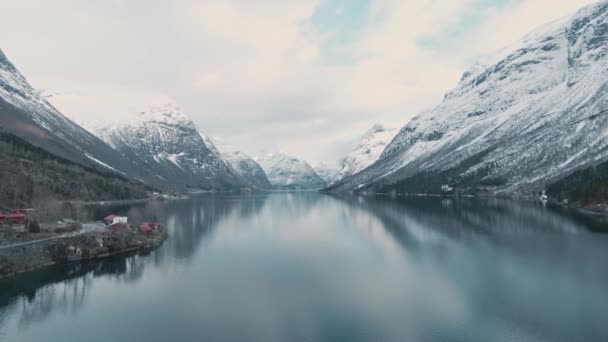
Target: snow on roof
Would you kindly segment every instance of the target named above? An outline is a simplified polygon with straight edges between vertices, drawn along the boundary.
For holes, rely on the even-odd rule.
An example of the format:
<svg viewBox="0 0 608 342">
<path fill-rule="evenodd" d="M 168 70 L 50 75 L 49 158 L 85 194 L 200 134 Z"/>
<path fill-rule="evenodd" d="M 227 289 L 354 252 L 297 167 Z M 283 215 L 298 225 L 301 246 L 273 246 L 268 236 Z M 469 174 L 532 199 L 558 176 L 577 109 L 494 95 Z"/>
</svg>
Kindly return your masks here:
<svg viewBox="0 0 608 342">
<path fill-rule="evenodd" d="M 104 221 L 112 222 L 116 216 L 117 215 L 111 214 L 107 216 L 104 219 Z"/>
</svg>

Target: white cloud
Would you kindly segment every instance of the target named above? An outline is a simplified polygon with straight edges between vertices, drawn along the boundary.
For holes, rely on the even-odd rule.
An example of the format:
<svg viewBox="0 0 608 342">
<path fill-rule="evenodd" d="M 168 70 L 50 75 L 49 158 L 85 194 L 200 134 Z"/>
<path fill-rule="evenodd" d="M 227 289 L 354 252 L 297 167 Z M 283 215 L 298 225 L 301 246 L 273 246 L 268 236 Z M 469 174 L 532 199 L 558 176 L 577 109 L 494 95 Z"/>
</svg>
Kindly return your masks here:
<svg viewBox="0 0 608 342">
<path fill-rule="evenodd" d="M 486 14 L 486 18 L 482 26 L 473 33 L 471 38 L 473 53 L 478 54 L 482 54 L 495 51 L 504 47 L 514 42 L 539 27 L 552 21 L 557 20 L 572 14 L 577 10 L 596 1 L 596 0 L 528 0 L 516 2 L 500 11 L 491 10 Z"/>
<path fill-rule="evenodd" d="M 508 6 L 486 8 L 479 23 L 461 35 L 446 38 L 438 49 L 419 44 L 423 37 L 441 37 L 450 28 L 461 24 L 461 19 L 478 3 L 473 0 L 448 1 L 428 0 L 372 0 L 370 20 L 352 43 L 334 47 L 346 61 L 328 63 L 323 57 L 330 33 L 321 33 L 310 21 L 321 0 L 269 0 L 145 1 L 141 0 L 102 2 L 23 0 L 3 5 L 3 15 L 0 21 L 0 46 L 37 87 L 57 91 L 75 91 L 89 94 L 71 110 L 98 116 L 100 103 L 118 104 L 145 97 L 131 94 L 164 93 L 175 99 L 206 133 L 247 149 L 279 149 L 305 157 L 312 162 L 340 158 L 359 135 L 376 122 L 399 126 L 423 108 L 437 104 L 445 92 L 455 85 L 465 67 L 478 56 L 507 45 L 542 23 L 565 15 L 592 1 L 588 0 L 513 0 Z M 340 12 L 341 18 L 349 13 L 345 7 Z"/>
</svg>

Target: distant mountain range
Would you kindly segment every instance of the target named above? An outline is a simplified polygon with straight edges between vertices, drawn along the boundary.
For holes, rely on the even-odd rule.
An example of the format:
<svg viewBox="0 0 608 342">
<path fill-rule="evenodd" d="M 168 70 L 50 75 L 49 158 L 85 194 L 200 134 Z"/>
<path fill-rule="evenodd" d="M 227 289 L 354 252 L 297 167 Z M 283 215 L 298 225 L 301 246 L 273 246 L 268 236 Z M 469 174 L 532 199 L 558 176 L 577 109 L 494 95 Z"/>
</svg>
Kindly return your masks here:
<svg viewBox="0 0 608 342">
<path fill-rule="evenodd" d="M 205 142 L 194 123 L 183 112 L 175 103 L 170 102 L 165 104 L 150 106 L 130 115 L 125 116 L 122 121 L 116 120 L 99 124 L 88 124 L 86 120 L 86 112 L 78 121 L 82 122 L 83 126 L 110 145 L 123 156 L 133 161 L 157 177 L 170 188 L 183 189 L 216 190 L 237 190 L 248 185 L 247 181 L 234 172 Z"/>
<path fill-rule="evenodd" d="M 261 168 L 250 158 L 245 160 L 244 155 L 231 151 L 225 155 L 217 150 L 211 141 L 205 142 L 206 137 L 200 133 L 192 121 L 171 101 L 142 106 L 140 110 L 123 113 L 111 120 L 96 119 L 88 121 L 92 116 L 85 111 L 77 111 L 68 113 L 77 123 L 60 112 L 49 100 L 61 105 L 68 100 L 60 94 L 44 95 L 32 87 L 0 50 L 0 132 L 3 138 L 12 143 L 17 138 L 20 144 L 30 143 L 34 148 L 40 148 L 49 153 L 43 158 L 57 158 L 63 162 L 77 165 L 108 178 L 107 182 L 114 182 L 115 191 L 95 191 L 88 194 L 84 190 L 79 192 L 80 197 L 91 199 L 103 192 L 106 196 L 112 196 L 112 192 L 126 195 L 138 193 L 138 197 L 146 195 L 138 188 L 148 187 L 148 191 L 184 191 L 188 189 L 202 190 L 239 191 L 245 188 L 256 189 L 265 189 L 270 187 Z M 84 182 L 80 185 L 83 189 L 94 188 L 94 184 Z M 45 191 L 52 193 L 51 185 L 47 184 Z M 29 181 L 35 183 L 38 179 L 29 177 Z M 43 169 L 41 165 L 35 169 L 37 173 Z M 27 198 L 22 195 L 20 201 L 27 202 Z M 243 156 L 244 160 L 236 161 L 237 156 Z M 224 160 L 224 156 L 230 156 L 229 160 Z M 17 154 L 15 158 L 25 159 Z M 65 165 L 63 169 L 73 166 Z"/>
<path fill-rule="evenodd" d="M 580 169 L 599 164 L 608 160 L 608 33 L 608 1 L 600 1 L 581 10 L 571 17 L 550 23 L 532 33 L 491 60 L 475 66 L 464 73 L 457 87 L 445 95 L 443 102 L 436 107 L 416 116 L 404 127 L 384 150 L 378 161 L 365 169 L 330 186 L 327 190 L 335 192 L 358 192 L 439 193 L 442 184 L 449 184 L 464 192 L 515 195 L 526 195 L 543 190 L 551 184 Z"/>
<path fill-rule="evenodd" d="M 434 108 L 417 115 L 399 131 L 376 125 L 366 132 L 357 146 L 343 161 L 340 170 L 322 163 L 313 168 L 303 159 L 279 153 L 250 157 L 237 148 L 215 145 L 174 102 L 146 103 L 138 110 L 130 110 L 116 119 L 88 121 L 92 116 L 85 111 L 61 113 L 62 95 L 44 96 L 31 85 L 0 50 L 0 149 L 2 156 L 0 174 L 10 186 L 0 188 L 0 204 L 5 199 L 25 203 L 42 193 L 52 197 L 92 199 L 141 197 L 156 191 L 276 189 L 321 189 L 341 193 L 440 193 L 442 185 L 449 185 L 462 193 L 524 196 L 546 190 L 560 197 L 586 198 L 579 189 L 604 189 L 605 180 L 598 170 L 605 170 L 608 158 L 608 1 L 601 1 L 582 9 L 572 16 L 543 26 L 500 53 L 464 72 L 458 85 Z"/>
<path fill-rule="evenodd" d="M 239 175 L 245 179 L 249 184 L 258 189 L 264 190 L 268 190 L 272 188 L 272 186 L 263 168 L 251 157 L 234 146 L 224 145 L 220 145 L 218 151 L 222 157 L 235 171 Z"/>
<path fill-rule="evenodd" d="M 2 131 L 12 134 L 70 162 L 107 174 L 124 182 L 150 186 L 150 189 L 184 191 L 188 189 L 199 190 L 239 191 L 247 188 L 252 190 L 281 189 L 318 189 L 328 185 L 306 162 L 293 157 L 276 154 L 268 159 L 262 158 L 269 174 L 252 158 L 237 148 L 222 145 L 219 149 L 210 138 L 203 134 L 178 106 L 170 100 L 144 105 L 137 110 L 127 109 L 109 119 L 97 117 L 85 109 L 67 113 L 73 120 L 69 119 L 47 101 L 52 101 L 62 108 L 70 108 L 67 102 L 74 101 L 73 94 L 52 93 L 44 96 L 30 85 L 4 54 L 0 54 L 0 115 L 2 119 Z"/>
<path fill-rule="evenodd" d="M 270 182 L 275 189 L 295 190 L 300 189 L 320 189 L 327 186 L 327 182 L 320 177 L 317 173 L 306 161 L 281 153 L 270 153 L 258 156 L 254 159 L 261 165 L 267 175 Z"/>
</svg>

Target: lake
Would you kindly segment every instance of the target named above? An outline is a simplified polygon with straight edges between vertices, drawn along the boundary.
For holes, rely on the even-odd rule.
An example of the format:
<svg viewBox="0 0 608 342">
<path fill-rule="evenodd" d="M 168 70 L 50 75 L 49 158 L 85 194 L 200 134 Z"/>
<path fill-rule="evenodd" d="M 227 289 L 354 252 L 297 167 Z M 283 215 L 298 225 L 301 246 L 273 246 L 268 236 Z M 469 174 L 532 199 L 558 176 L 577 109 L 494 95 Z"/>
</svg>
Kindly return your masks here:
<svg viewBox="0 0 608 342">
<path fill-rule="evenodd" d="M 338 197 L 307 192 L 258 194 L 246 196 L 198 195 L 189 200 L 147 203 L 131 207 L 100 208 L 88 213 L 98 219 L 111 211 L 129 215 L 132 220 L 160 220 L 170 234 L 162 248 L 143 254 L 119 257 L 75 266 L 54 267 L 0 283 L 0 341 L 146 341 L 576 341 L 608 341 L 608 243 L 607 224 L 538 203 L 475 199 Z"/>
</svg>

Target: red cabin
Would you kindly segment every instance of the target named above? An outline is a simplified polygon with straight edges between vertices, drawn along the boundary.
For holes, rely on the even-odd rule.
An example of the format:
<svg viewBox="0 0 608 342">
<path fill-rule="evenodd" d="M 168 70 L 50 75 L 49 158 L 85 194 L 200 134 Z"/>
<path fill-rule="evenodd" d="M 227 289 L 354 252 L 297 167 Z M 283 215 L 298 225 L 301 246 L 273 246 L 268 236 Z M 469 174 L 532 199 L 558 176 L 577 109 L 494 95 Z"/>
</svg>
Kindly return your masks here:
<svg viewBox="0 0 608 342">
<path fill-rule="evenodd" d="M 110 230 L 115 233 L 117 232 L 121 232 L 130 230 L 129 226 L 125 223 L 116 223 L 111 225 Z"/>
<path fill-rule="evenodd" d="M 0 213 L 0 223 L 19 224 L 23 224 L 25 223 L 27 218 L 28 212 L 31 212 L 35 209 L 14 209 L 7 213 Z"/>
<path fill-rule="evenodd" d="M 0 214 L 0 222 L 12 224 L 24 224 L 26 220 L 26 215 L 24 214 L 14 214 L 10 213 L 12 214 Z"/>
<path fill-rule="evenodd" d="M 113 223 L 114 219 L 117 216 L 113 214 L 109 214 L 111 215 L 106 216 L 103 220 L 107 223 L 109 224 Z"/>
<path fill-rule="evenodd" d="M 140 232 L 146 235 L 150 235 L 155 232 L 159 230 L 160 226 L 161 226 L 160 223 L 150 223 L 146 222 L 139 225 L 139 228 Z"/>
</svg>

